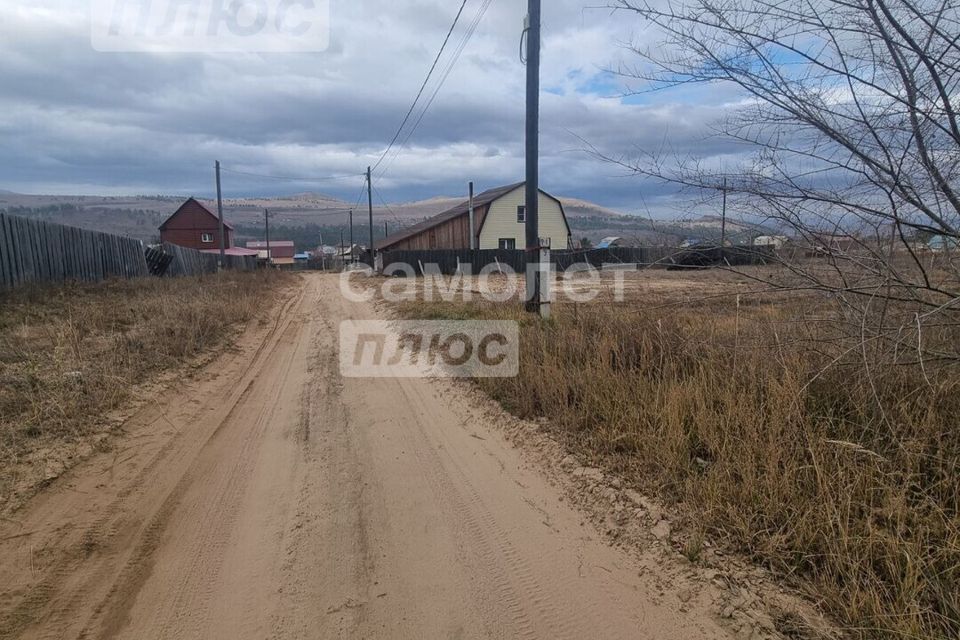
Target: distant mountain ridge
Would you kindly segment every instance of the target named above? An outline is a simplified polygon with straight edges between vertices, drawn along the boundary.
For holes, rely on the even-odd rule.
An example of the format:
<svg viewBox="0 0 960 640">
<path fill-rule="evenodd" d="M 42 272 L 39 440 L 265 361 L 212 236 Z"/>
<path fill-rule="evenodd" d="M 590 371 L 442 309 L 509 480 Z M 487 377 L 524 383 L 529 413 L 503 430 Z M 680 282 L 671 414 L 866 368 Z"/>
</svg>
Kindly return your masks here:
<svg viewBox="0 0 960 640">
<path fill-rule="evenodd" d="M 0 209 L 12 213 L 90 229 L 128 235 L 148 242 L 157 241 L 158 227 L 185 200 L 186 196 L 59 196 L 25 195 L 0 190 Z M 260 237 L 265 209 L 270 211 L 272 227 L 280 233 L 289 228 L 289 235 L 304 236 L 304 230 L 315 229 L 338 236 L 340 230 L 349 229 L 349 213 L 354 204 L 317 192 L 302 192 L 283 197 L 224 199 L 226 220 L 243 231 L 237 238 Z M 719 237 L 720 217 L 707 215 L 687 221 L 662 221 L 627 215 L 588 201 L 576 198 L 560 197 L 578 243 L 583 237 L 592 242 L 611 236 L 622 237 L 632 244 L 671 244 L 693 237 Z M 425 200 L 374 206 L 374 225 L 379 236 L 385 227 L 391 232 L 437 214 L 464 202 L 464 196 L 437 196 Z M 727 232 L 734 234 L 756 235 L 770 233 L 769 229 L 730 218 Z M 355 232 L 367 227 L 366 198 L 354 211 Z M 215 209 L 215 201 L 201 199 L 211 210 Z"/>
</svg>

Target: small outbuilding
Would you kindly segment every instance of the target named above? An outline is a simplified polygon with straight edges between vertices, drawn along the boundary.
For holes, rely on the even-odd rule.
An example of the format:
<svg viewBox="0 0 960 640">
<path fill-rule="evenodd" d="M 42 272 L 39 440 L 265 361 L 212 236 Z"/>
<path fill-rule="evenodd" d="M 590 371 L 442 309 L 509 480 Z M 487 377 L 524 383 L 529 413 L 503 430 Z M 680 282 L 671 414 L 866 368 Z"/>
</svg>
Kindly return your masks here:
<svg viewBox="0 0 960 640">
<path fill-rule="evenodd" d="M 753 241 L 753 246 L 756 247 L 772 249 L 778 251 L 782 250 L 789 241 L 789 237 L 778 235 L 766 235 L 756 237 Z"/>
<path fill-rule="evenodd" d="M 247 249 L 257 251 L 261 260 L 269 260 L 272 264 L 279 265 L 290 265 L 295 263 L 294 257 L 297 253 L 294 241 L 280 240 L 271 240 L 269 244 L 265 241 L 251 241 L 247 242 Z"/>
<path fill-rule="evenodd" d="M 474 222 L 475 246 L 480 249 L 492 249 L 521 250 L 525 248 L 526 198 L 525 181 L 488 190 L 474 197 Z M 398 250 L 467 249 L 471 246 L 470 238 L 469 201 L 464 201 L 456 206 L 415 225 L 399 231 L 376 243 L 376 248 L 381 251 Z M 551 247 L 555 249 L 566 249 L 570 247 L 570 230 L 561 201 L 540 189 L 539 204 L 539 225 L 541 237 L 550 239 Z"/>
</svg>

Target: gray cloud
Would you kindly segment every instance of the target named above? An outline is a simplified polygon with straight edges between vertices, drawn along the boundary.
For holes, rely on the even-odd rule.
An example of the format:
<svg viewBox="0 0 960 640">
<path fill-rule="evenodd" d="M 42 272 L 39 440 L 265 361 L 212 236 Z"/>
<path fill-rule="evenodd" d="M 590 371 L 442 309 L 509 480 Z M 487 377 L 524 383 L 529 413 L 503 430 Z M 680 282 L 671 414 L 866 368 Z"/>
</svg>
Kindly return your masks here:
<svg viewBox="0 0 960 640">
<path fill-rule="evenodd" d="M 0 188 L 31 192 L 88 193 L 211 193 L 211 167 L 215 158 L 238 170 L 289 176 L 357 174 L 379 157 L 410 103 L 451 21 L 455 5 L 437 0 L 333 2 L 331 49 L 321 54 L 127 54 L 95 52 L 90 44 L 86 0 L 6 0 L 0 10 Z M 654 96 L 645 101 L 623 100 L 614 95 L 624 84 L 601 71 L 628 55 L 618 43 L 632 39 L 638 26 L 623 17 L 584 8 L 582 0 L 562 0 L 546 6 L 542 122 L 543 177 L 545 186 L 560 193 L 630 210 L 669 200 L 671 188 L 622 176 L 623 171 L 583 153 L 581 138 L 613 157 L 626 157 L 659 148 L 676 154 L 727 155 L 742 151 L 709 135 L 709 123 L 723 117 L 735 96 L 705 90 L 694 94 Z M 523 3 L 495 2 L 407 148 L 388 167 L 377 188 L 387 199 L 404 200 L 461 192 L 469 179 L 484 187 L 521 178 L 523 169 L 523 67 L 517 57 Z M 310 188 L 353 199 L 361 179 L 315 184 L 228 177 L 231 195 L 277 194 Z M 469 21 L 480 2 L 469 1 L 463 22 Z"/>
</svg>

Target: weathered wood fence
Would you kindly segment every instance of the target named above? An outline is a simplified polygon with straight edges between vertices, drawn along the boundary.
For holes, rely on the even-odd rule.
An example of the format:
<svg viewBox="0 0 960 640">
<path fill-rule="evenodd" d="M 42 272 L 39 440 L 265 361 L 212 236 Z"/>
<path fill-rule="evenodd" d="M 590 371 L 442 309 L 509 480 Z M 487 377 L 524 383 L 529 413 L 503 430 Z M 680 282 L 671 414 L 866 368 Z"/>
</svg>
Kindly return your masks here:
<svg viewBox="0 0 960 640">
<path fill-rule="evenodd" d="M 526 267 L 525 252 L 512 250 L 478 250 L 474 251 L 454 249 L 452 250 L 434 250 L 412 251 L 404 250 L 384 252 L 383 257 L 383 267 L 386 275 L 411 275 L 409 272 L 401 272 L 391 273 L 391 265 L 408 265 L 413 268 L 412 275 L 420 275 L 420 265 L 431 268 L 435 272 L 438 267 L 441 274 L 450 275 L 457 273 L 458 266 L 461 272 L 468 271 L 473 274 L 478 274 L 484 269 L 496 271 L 500 268 L 520 273 L 524 272 Z"/>
<path fill-rule="evenodd" d="M 62 282 L 73 280 L 96 282 L 111 278 L 132 278 L 153 275 L 179 276 L 217 273 L 219 256 L 164 243 L 162 250 L 145 248 L 139 240 L 75 227 L 51 223 L 0 213 L 0 289 L 9 289 L 33 282 Z M 226 256 L 225 269 L 252 271 L 258 267 L 254 256 Z"/>
<path fill-rule="evenodd" d="M 0 288 L 11 288 L 34 282 L 62 282 L 70 280 L 99 281 L 114 277 L 131 278 L 149 275 L 142 244 L 139 240 L 0 213 Z"/>
<path fill-rule="evenodd" d="M 182 247 L 165 242 L 162 247 L 163 253 L 173 257 L 163 274 L 159 274 L 172 277 L 209 274 L 217 273 L 218 268 L 219 255 L 201 252 L 197 250 Z M 257 259 L 253 256 L 231 256 L 227 255 L 224 266 L 227 270 L 252 271 L 257 268 Z"/>
<path fill-rule="evenodd" d="M 586 264 L 596 268 L 620 264 L 642 267 L 662 268 L 707 266 L 711 264 L 727 264 L 733 266 L 763 263 L 773 257 L 770 251 L 745 247 L 736 247 L 705 249 L 680 249 L 668 247 L 616 247 L 607 249 L 551 251 L 551 259 L 557 271 L 565 271 L 576 265 Z M 499 269 L 521 273 L 526 271 L 526 252 L 519 250 L 486 250 L 452 249 L 454 250 L 389 251 L 383 253 L 383 265 L 386 275 L 421 275 L 421 268 L 447 275 L 468 271 L 473 274 L 479 274 L 483 269 L 495 271 Z"/>
</svg>

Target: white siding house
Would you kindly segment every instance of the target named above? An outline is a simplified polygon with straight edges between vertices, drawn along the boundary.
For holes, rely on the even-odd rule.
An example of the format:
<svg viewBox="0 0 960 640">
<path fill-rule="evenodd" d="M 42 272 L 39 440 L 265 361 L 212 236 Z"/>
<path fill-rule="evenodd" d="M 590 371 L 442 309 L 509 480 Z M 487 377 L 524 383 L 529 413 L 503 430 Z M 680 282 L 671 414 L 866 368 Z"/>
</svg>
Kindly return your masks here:
<svg viewBox="0 0 960 640">
<path fill-rule="evenodd" d="M 521 218 L 518 209 L 525 210 L 526 186 L 520 186 L 491 202 L 479 237 L 479 249 L 500 249 L 504 240 L 513 240 L 517 249 L 525 249 L 525 218 Z M 539 198 L 539 237 L 550 239 L 552 249 L 568 249 L 569 237 L 570 233 L 561 204 L 558 200 L 541 191 Z"/>
</svg>

